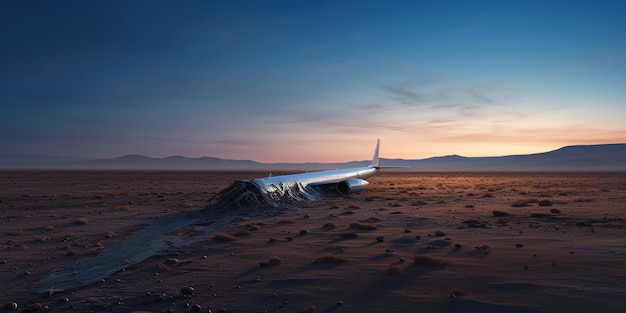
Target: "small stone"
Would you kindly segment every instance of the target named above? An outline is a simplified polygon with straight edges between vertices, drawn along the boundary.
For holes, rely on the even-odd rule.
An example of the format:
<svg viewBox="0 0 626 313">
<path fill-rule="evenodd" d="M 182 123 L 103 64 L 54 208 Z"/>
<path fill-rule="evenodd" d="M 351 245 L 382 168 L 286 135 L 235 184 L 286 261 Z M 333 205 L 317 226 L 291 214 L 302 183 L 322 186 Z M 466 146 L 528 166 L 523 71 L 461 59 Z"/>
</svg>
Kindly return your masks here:
<svg viewBox="0 0 626 313">
<path fill-rule="evenodd" d="M 70 300 L 69 298 L 63 297 L 64 298 L 59 298 L 57 301 L 58 304 L 64 304 L 69 302 Z"/>
<path fill-rule="evenodd" d="M 276 257 L 273 257 L 268 260 L 259 262 L 259 265 L 264 267 L 271 266 L 276 266 L 282 263 L 282 261 L 280 258 Z"/>
<path fill-rule="evenodd" d="M 391 253 L 395 251 L 394 249 L 387 249 L 385 250 L 387 253 Z"/>
<path fill-rule="evenodd" d="M 552 202 L 548 200 L 540 200 L 538 203 L 539 206 L 552 206 Z"/>
<path fill-rule="evenodd" d="M 376 237 L 377 242 L 384 242 L 384 237 L 383 236 L 380 236 Z"/>
<path fill-rule="evenodd" d="M 524 266 L 523 269 L 525 271 L 529 271 L 530 267 L 529 269 L 529 266 Z"/>
<path fill-rule="evenodd" d="M 404 233 L 410 233 L 413 231 L 409 229 L 406 229 L 405 228 Z"/>
<path fill-rule="evenodd" d="M 343 305 L 343 301 L 337 301 L 336 304 L 336 306 L 342 306 Z"/>
<path fill-rule="evenodd" d="M 8 311 L 9 310 L 17 310 L 18 306 L 18 304 L 14 302 L 9 302 L 11 303 L 6 303 L 3 308 Z"/>
<path fill-rule="evenodd" d="M 458 249 L 462 247 L 461 244 L 457 243 L 456 242 L 454 246 L 456 246 L 454 247 Z"/>
<path fill-rule="evenodd" d="M 194 295 L 195 291 L 196 290 L 192 287 L 185 287 L 180 290 L 182 295 L 186 298 L 190 298 Z"/>
<path fill-rule="evenodd" d="M 302 235 L 306 235 L 310 232 L 306 229 L 303 229 L 299 231 L 299 234 Z"/>
<path fill-rule="evenodd" d="M 435 236 L 440 237 L 444 236 L 446 234 L 441 231 L 436 231 L 435 234 Z"/>
<path fill-rule="evenodd" d="M 555 208 L 554 208 L 549 211 L 553 214 L 560 214 L 561 212 L 561 211 Z"/>
<path fill-rule="evenodd" d="M 524 245 L 519 243 L 517 244 L 516 245 L 517 248 L 522 248 L 523 246 Z"/>
<path fill-rule="evenodd" d="M 41 298 L 50 298 L 54 293 L 53 291 L 49 290 L 45 292 L 44 291 L 41 295 Z"/>
<path fill-rule="evenodd" d="M 171 265 L 170 266 L 178 264 L 180 262 L 179 260 L 174 258 L 169 258 L 171 259 L 167 259 L 164 263 L 167 265 Z"/>
<path fill-rule="evenodd" d="M 510 216 L 510 214 L 506 212 L 495 210 L 493 210 L 492 213 L 494 217 L 505 217 Z"/>
<path fill-rule="evenodd" d="M 203 309 L 202 308 L 199 304 L 194 304 L 191 306 L 191 310 L 195 312 L 199 312 Z"/>
<path fill-rule="evenodd" d="M 310 215 L 306 214 L 305 213 L 304 218 L 310 218 Z"/>
</svg>

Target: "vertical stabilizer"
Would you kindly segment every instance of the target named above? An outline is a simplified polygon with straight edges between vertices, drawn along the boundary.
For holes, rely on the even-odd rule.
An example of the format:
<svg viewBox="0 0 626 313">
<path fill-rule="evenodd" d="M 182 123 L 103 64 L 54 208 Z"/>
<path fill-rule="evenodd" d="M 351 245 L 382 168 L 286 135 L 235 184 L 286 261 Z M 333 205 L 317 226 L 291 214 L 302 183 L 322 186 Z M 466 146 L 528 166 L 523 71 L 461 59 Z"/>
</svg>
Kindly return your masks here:
<svg viewBox="0 0 626 313">
<path fill-rule="evenodd" d="M 380 139 L 378 139 L 376 145 L 372 159 L 372 161 L 370 165 L 368 166 L 371 167 L 378 168 L 379 166 L 379 151 Z"/>
</svg>

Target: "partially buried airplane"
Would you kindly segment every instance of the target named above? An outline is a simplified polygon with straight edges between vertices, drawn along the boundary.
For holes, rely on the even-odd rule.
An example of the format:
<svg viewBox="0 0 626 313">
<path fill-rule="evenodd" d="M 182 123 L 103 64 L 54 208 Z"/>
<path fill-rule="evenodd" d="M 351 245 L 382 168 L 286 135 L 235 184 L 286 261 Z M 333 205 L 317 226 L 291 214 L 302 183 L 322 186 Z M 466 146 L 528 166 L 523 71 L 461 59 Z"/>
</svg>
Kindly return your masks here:
<svg viewBox="0 0 626 313">
<path fill-rule="evenodd" d="M 277 207 L 297 207 L 305 202 L 323 199 L 326 196 L 333 194 L 343 195 L 362 191 L 369 184 L 365 179 L 373 175 L 380 169 L 379 162 L 379 156 L 380 138 L 376 144 L 371 162 L 368 166 L 351 168 L 321 171 L 269 177 L 238 181 L 214 196 L 209 200 L 207 208 L 220 209 L 247 208 L 257 208 L 270 206 Z"/>
<path fill-rule="evenodd" d="M 105 280 L 108 276 L 170 248 L 188 245 L 202 239 L 208 234 L 216 232 L 237 218 L 248 218 L 257 214 L 264 214 L 254 209 L 275 208 L 295 208 L 309 201 L 318 200 L 332 194 L 342 195 L 361 191 L 369 184 L 365 179 L 379 171 L 379 141 L 378 139 L 371 162 L 368 166 L 270 177 L 238 181 L 211 198 L 206 209 L 190 213 L 181 213 L 164 216 L 150 221 L 148 226 L 133 236 L 105 250 L 100 254 L 82 259 L 76 263 L 50 271 L 32 290 L 45 293 L 74 289 Z M 195 231 L 187 232 L 190 236 L 180 234 L 183 227 L 192 227 Z"/>
</svg>

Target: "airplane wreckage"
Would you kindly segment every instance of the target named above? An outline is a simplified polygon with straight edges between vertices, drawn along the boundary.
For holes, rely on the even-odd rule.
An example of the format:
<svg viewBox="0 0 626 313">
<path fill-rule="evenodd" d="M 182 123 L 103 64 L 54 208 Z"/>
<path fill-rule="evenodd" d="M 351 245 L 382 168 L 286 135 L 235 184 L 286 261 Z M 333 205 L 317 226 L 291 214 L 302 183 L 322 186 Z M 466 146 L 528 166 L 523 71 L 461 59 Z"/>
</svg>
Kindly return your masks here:
<svg viewBox="0 0 626 313">
<path fill-rule="evenodd" d="M 297 207 L 304 203 L 322 199 L 330 195 L 343 195 L 362 191 L 369 184 L 365 179 L 376 173 L 379 169 L 379 147 L 380 141 L 378 139 L 370 165 L 363 167 L 332 170 L 286 175 L 238 181 L 209 199 L 208 207 L 218 209 L 247 208 L 251 209 L 270 206 L 277 207 Z"/>
<path fill-rule="evenodd" d="M 105 250 L 98 255 L 82 259 L 77 263 L 53 270 L 32 290 L 36 292 L 55 292 L 79 288 L 99 281 L 116 272 L 143 261 L 152 256 L 163 252 L 172 247 L 179 247 L 191 244 L 218 230 L 237 218 L 245 218 L 267 208 L 283 209 L 296 208 L 307 202 L 323 199 L 331 195 L 343 195 L 361 191 L 369 184 L 365 179 L 375 174 L 379 169 L 379 151 L 380 139 L 376 144 L 371 163 L 367 166 L 269 177 L 238 181 L 210 198 L 205 209 L 189 214 L 176 214 L 156 219 L 136 235 Z M 194 236 L 183 236 L 176 232 L 185 227 L 193 227 Z"/>
</svg>

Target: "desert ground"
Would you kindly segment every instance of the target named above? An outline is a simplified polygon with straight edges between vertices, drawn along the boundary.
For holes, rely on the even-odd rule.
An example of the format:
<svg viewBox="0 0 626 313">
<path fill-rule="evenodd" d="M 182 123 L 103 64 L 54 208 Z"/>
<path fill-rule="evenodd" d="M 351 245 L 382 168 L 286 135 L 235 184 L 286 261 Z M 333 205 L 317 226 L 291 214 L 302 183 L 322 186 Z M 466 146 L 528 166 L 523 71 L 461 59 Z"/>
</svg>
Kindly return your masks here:
<svg viewBox="0 0 626 313">
<path fill-rule="evenodd" d="M 50 272 L 93 257 L 128 240 L 163 217 L 205 214 L 210 221 L 212 212 L 205 209 L 206 200 L 237 179 L 261 177 L 268 173 L 221 172 L 45 171 L 1 171 L 0 182 L 0 306 L 22 312 L 332 312 L 626 312 L 626 173 L 459 173 L 381 172 L 368 179 L 370 186 L 360 193 L 310 203 L 298 209 L 238 212 L 239 217 L 218 230 L 203 234 L 199 225 L 190 225 L 174 232 L 175 236 L 200 238 L 187 245 L 172 246 L 158 254 L 86 286 L 55 292 L 41 292 L 35 288 Z"/>
</svg>

